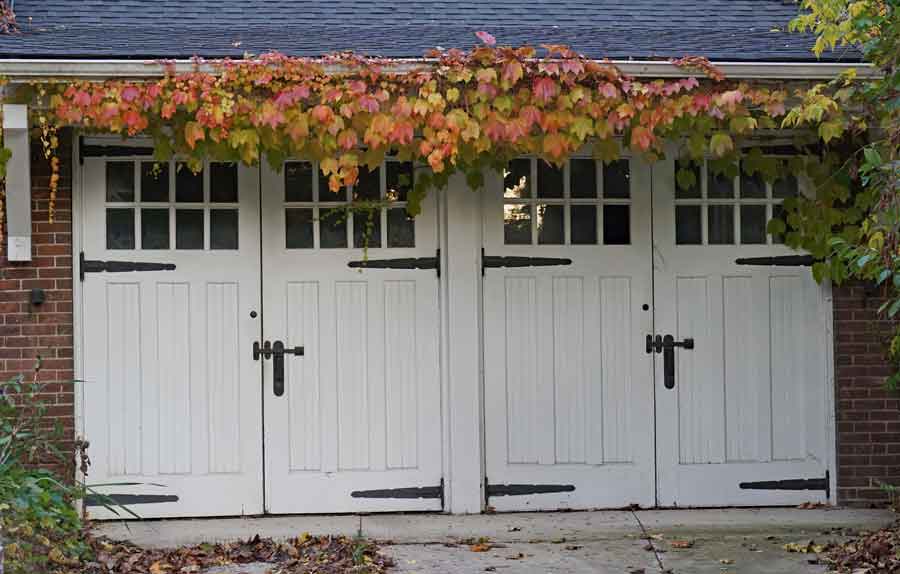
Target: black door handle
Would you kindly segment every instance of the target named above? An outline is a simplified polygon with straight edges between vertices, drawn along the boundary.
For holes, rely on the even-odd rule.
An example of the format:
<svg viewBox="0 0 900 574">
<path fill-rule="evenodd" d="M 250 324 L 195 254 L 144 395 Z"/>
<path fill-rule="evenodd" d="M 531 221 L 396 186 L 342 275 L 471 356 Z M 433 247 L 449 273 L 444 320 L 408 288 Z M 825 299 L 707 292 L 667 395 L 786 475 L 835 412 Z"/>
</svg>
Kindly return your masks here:
<svg viewBox="0 0 900 574">
<path fill-rule="evenodd" d="M 285 354 L 289 354 L 297 356 L 304 356 L 304 348 L 301 346 L 286 348 L 282 341 L 275 341 L 271 347 L 271 354 L 273 361 L 273 393 L 279 397 L 283 395 L 285 386 L 284 359 Z"/>
<path fill-rule="evenodd" d="M 668 389 L 673 389 L 675 385 L 675 358 L 674 351 L 677 346 L 691 351 L 694 347 L 694 340 L 691 338 L 687 338 L 682 341 L 676 341 L 672 335 L 665 335 L 662 339 L 662 345 L 664 364 L 664 386 Z"/>
</svg>

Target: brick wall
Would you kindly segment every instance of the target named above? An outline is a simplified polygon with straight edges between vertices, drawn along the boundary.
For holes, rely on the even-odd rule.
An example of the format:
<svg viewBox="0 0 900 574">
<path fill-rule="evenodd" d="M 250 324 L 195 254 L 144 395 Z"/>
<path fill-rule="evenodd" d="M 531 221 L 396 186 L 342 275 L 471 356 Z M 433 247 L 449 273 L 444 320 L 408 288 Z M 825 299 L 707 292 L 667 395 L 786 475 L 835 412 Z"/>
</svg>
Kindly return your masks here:
<svg viewBox="0 0 900 574">
<path fill-rule="evenodd" d="M 8 262 L 5 238 L 0 261 L 0 379 L 7 380 L 20 373 L 31 373 L 37 357 L 42 358 L 41 380 L 49 382 L 46 399 L 53 405 L 48 412 L 53 424 L 60 422 L 69 440 L 59 447 L 71 449 L 69 442 L 74 438 L 74 394 L 71 382 L 74 377 L 73 350 L 72 232 L 72 168 L 70 138 L 61 132 L 59 153 L 61 164 L 54 224 L 48 221 L 49 186 L 50 172 L 48 163 L 42 156 L 39 141 L 32 141 L 32 262 Z M 30 290 L 38 287 L 45 291 L 46 301 L 38 307 L 29 303 Z"/>
<path fill-rule="evenodd" d="M 885 378 L 892 370 L 886 359 L 889 340 L 893 330 L 891 322 L 879 317 L 877 311 L 883 301 L 879 289 L 854 282 L 834 289 L 834 312 L 837 395 L 838 497 L 840 504 L 865 505 L 885 503 L 888 497 L 878 482 L 900 485 L 900 395 L 888 391 L 884 385 Z"/>
</svg>

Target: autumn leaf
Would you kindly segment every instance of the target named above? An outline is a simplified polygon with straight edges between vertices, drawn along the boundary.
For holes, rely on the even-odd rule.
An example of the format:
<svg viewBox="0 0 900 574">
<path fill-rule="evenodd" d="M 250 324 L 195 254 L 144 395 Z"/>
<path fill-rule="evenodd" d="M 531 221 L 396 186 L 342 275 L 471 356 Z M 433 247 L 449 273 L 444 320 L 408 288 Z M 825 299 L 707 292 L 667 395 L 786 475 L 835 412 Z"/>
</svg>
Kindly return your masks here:
<svg viewBox="0 0 900 574">
<path fill-rule="evenodd" d="M 732 138 L 727 133 L 719 132 L 710 137 L 709 149 L 712 154 L 717 157 L 721 157 L 733 150 L 734 146 Z"/>
<path fill-rule="evenodd" d="M 204 140 L 205 138 L 205 130 L 199 123 L 191 121 L 186 123 L 184 130 L 184 135 L 185 141 L 189 148 L 194 149 L 197 141 Z"/>
<path fill-rule="evenodd" d="M 496 44 L 496 40 L 494 36 L 487 32 L 483 31 L 478 31 L 474 33 L 476 37 L 487 46 L 493 46 Z"/>
</svg>

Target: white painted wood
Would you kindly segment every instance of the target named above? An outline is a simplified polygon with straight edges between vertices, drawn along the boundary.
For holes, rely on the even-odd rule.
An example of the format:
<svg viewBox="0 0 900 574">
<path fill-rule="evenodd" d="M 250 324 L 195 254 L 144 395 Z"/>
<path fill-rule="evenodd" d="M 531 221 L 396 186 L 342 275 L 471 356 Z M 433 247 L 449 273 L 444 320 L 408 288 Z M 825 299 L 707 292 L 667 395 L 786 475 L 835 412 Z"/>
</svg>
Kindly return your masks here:
<svg viewBox="0 0 900 574">
<path fill-rule="evenodd" d="M 780 245 L 675 245 L 674 162 L 668 159 L 653 166 L 654 244 L 656 253 L 654 274 L 656 334 L 673 334 L 677 340 L 693 337 L 695 350 L 676 349 L 676 387 L 670 391 L 663 386 L 663 354 L 654 356 L 657 417 L 658 504 L 662 506 L 745 506 L 791 504 L 826 500 L 824 491 L 741 490 L 739 482 L 823 477 L 832 457 L 833 444 L 826 440 L 829 384 L 825 369 L 826 343 L 826 303 L 807 268 L 738 266 L 735 258 L 791 254 L 792 250 Z"/>
<path fill-rule="evenodd" d="M 88 484 L 136 482 L 137 486 L 109 486 L 100 490 L 113 493 L 178 496 L 177 502 L 136 505 L 132 509 L 143 517 L 237 515 L 263 512 L 260 372 L 249 351 L 259 335 L 259 320 L 250 318 L 250 310 L 259 310 L 259 245 L 258 176 L 256 168 L 239 168 L 239 249 L 215 251 L 155 250 L 107 250 L 105 236 L 106 160 L 87 157 L 82 170 L 83 232 L 81 240 L 86 259 L 164 262 L 177 264 L 174 271 L 111 273 L 87 273 L 81 287 L 83 311 L 81 315 L 84 431 L 93 463 L 87 479 Z M 92 515 L 101 519 L 115 517 L 98 507 L 90 507 Z"/>
<path fill-rule="evenodd" d="M 31 183 L 30 175 L 31 165 L 31 153 L 29 141 L 28 110 L 27 105 L 13 104 L 3 104 L 3 144 L 11 153 L 6 166 L 5 186 L 6 234 L 8 239 L 6 256 L 9 261 L 30 261 L 32 257 L 32 226 Z"/>
<path fill-rule="evenodd" d="M 415 223 L 416 247 L 403 248 L 319 248 L 286 248 L 284 173 L 262 167 L 264 323 L 264 341 L 283 341 L 287 347 L 304 346 L 304 356 L 286 355 L 285 394 L 275 397 L 272 385 L 272 359 L 263 362 L 264 380 L 266 475 L 266 510 L 273 513 L 303 513 L 441 510 L 440 499 L 384 499 L 351 497 L 353 491 L 440 485 L 442 477 L 441 414 L 438 341 L 440 332 L 438 282 L 436 270 L 354 269 L 347 267 L 351 260 L 435 256 L 437 248 L 436 201 L 430 196 Z"/>
<path fill-rule="evenodd" d="M 502 176 L 491 177 L 483 194 L 484 249 L 486 254 L 572 258 L 569 266 L 521 268 L 486 268 L 484 276 L 484 371 L 486 474 L 490 484 L 564 484 L 576 487 L 573 492 L 489 498 L 488 504 L 498 510 L 530 510 L 568 508 L 620 507 L 632 504 L 652 506 L 654 499 L 652 360 L 644 351 L 644 335 L 651 331 L 650 167 L 638 159 L 631 159 L 631 245 L 504 245 Z"/>
</svg>

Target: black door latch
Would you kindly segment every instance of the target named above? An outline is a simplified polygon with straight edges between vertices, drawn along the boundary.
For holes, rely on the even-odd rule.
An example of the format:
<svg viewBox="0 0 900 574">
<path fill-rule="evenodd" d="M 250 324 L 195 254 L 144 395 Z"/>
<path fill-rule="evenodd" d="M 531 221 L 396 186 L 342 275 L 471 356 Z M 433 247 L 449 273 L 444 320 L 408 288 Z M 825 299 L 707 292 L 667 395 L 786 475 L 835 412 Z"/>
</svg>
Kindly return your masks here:
<svg viewBox="0 0 900 574">
<path fill-rule="evenodd" d="M 258 342 L 254 342 L 253 347 L 253 359 L 258 360 L 262 357 L 267 359 L 272 357 L 273 361 L 273 391 L 275 395 L 281 397 L 284 393 L 284 383 L 285 379 L 284 370 L 284 356 L 287 354 L 298 356 L 304 356 L 304 347 L 298 346 L 287 348 L 282 341 L 276 341 L 273 343 L 266 341 L 261 348 Z"/>
<path fill-rule="evenodd" d="M 686 338 L 682 341 L 676 341 L 672 335 L 668 334 L 664 336 L 659 335 L 653 336 L 648 334 L 646 337 L 646 352 L 649 354 L 662 352 L 664 356 L 664 387 L 671 390 L 675 385 L 675 363 L 674 348 L 680 347 L 686 350 L 694 350 L 694 338 Z"/>
</svg>

